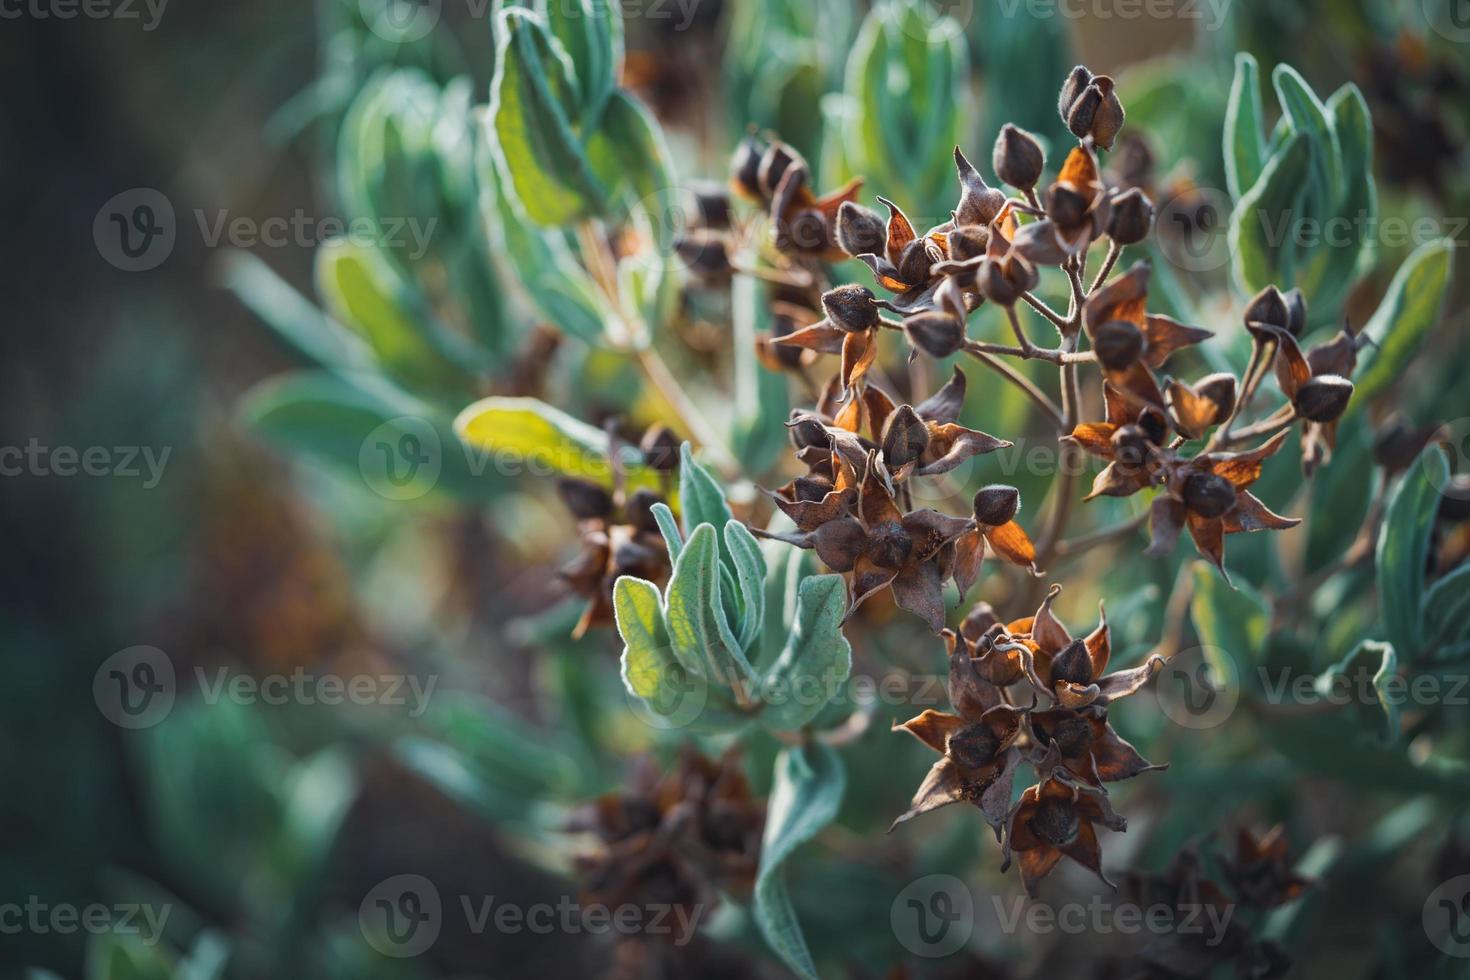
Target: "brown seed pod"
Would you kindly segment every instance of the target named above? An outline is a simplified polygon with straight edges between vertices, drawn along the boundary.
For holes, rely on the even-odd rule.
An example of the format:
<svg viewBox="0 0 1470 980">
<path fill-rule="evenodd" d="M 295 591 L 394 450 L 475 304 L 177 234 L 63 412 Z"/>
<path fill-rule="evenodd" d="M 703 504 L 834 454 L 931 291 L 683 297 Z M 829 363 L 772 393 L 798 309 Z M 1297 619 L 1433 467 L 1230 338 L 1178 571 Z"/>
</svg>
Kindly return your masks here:
<svg viewBox="0 0 1470 980">
<path fill-rule="evenodd" d="M 640 441 L 639 447 L 645 463 L 651 468 L 661 472 L 672 472 L 678 468 L 680 459 L 680 441 L 669 428 L 661 424 L 655 424 L 647 429 Z"/>
<path fill-rule="evenodd" d="M 1007 122 L 998 134 L 993 153 L 993 167 L 998 178 L 1005 183 L 1022 190 L 1033 189 L 1040 178 L 1044 167 L 1044 154 L 1038 141 L 1029 133 Z"/>
<path fill-rule="evenodd" d="M 1152 229 L 1154 217 L 1154 208 L 1151 201 L 1140 189 L 1135 187 L 1114 196 L 1111 203 L 1111 213 L 1106 232 L 1114 242 L 1121 246 L 1133 245 L 1146 239 Z"/>
<path fill-rule="evenodd" d="M 1121 371 L 1138 362 L 1144 351 L 1145 339 L 1141 330 L 1133 323 L 1122 320 L 1111 320 L 1101 324 L 1094 330 L 1093 345 L 1099 362 L 1108 370 Z"/>
<path fill-rule="evenodd" d="M 1199 516 L 1207 519 L 1218 518 L 1234 507 L 1237 499 L 1235 490 L 1228 480 L 1214 473 L 1197 473 L 1189 476 L 1185 482 L 1182 495 L 1185 506 Z"/>
<path fill-rule="evenodd" d="M 573 516 L 579 520 L 604 520 L 612 517 L 613 503 L 611 495 L 605 487 L 591 481 L 568 477 L 562 477 L 557 482 L 557 491 L 563 502 Z"/>
<path fill-rule="evenodd" d="M 886 222 L 875 212 L 851 200 L 840 205 L 836 226 L 837 240 L 840 247 L 851 256 L 871 254 L 882 255 L 886 241 Z"/>
<path fill-rule="evenodd" d="M 821 298 L 823 309 L 832 322 L 843 329 L 854 333 L 875 328 L 879 325 L 879 311 L 874 293 L 866 287 L 854 284 L 841 286 L 826 292 Z"/>
<path fill-rule="evenodd" d="M 936 311 L 928 311 L 904 319 L 904 326 L 907 337 L 914 346 L 930 356 L 938 359 L 948 357 L 958 352 L 965 342 L 964 324 L 953 315 Z"/>
<path fill-rule="evenodd" d="M 882 439 L 882 449 L 885 462 L 890 469 L 897 469 L 919 460 L 929 445 L 929 435 L 927 426 L 910 405 L 902 405 L 891 414 L 884 428 Z"/>
<path fill-rule="evenodd" d="M 1350 402 L 1354 389 L 1352 382 L 1338 375 L 1322 375 L 1306 381 L 1298 391 L 1294 403 L 1297 413 L 1309 421 L 1319 423 L 1329 423 L 1341 417 Z"/>
<path fill-rule="evenodd" d="M 1016 518 L 1020 505 L 1020 494 L 1017 488 L 1005 485 L 996 484 L 984 487 L 975 493 L 973 503 L 975 519 L 979 524 L 992 527 L 999 527 L 1009 523 Z"/>
</svg>

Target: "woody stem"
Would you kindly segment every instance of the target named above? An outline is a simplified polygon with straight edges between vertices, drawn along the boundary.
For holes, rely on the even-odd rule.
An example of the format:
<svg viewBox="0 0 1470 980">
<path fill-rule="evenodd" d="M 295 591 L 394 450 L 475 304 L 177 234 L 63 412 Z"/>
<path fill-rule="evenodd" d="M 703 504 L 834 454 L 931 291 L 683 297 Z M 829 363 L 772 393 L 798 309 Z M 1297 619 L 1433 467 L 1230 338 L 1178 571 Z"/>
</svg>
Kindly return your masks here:
<svg viewBox="0 0 1470 980">
<path fill-rule="evenodd" d="M 1028 291 L 1021 294 L 1021 298 L 1037 312 L 1054 324 L 1060 330 L 1065 330 L 1069 324 L 1067 319 L 1033 294 Z"/>
</svg>

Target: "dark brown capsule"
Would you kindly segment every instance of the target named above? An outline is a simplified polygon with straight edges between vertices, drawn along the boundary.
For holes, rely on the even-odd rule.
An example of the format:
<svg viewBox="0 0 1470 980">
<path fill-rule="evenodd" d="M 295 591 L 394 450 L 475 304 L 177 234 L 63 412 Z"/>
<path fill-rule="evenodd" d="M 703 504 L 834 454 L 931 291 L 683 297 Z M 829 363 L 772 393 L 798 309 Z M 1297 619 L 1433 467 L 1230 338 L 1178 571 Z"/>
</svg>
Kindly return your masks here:
<svg viewBox="0 0 1470 980">
<path fill-rule="evenodd" d="M 759 179 L 761 163 L 765 150 L 764 145 L 753 136 L 747 136 L 739 144 L 732 156 L 731 165 L 731 183 L 743 195 L 752 200 L 761 200 L 762 196 Z"/>
<path fill-rule="evenodd" d="M 1329 423 L 1341 417 L 1350 402 L 1354 388 L 1352 382 L 1338 375 L 1324 375 L 1307 380 L 1298 391 L 1294 403 L 1298 414 L 1309 421 L 1320 423 Z"/>
<path fill-rule="evenodd" d="M 680 461 L 680 441 L 669 428 L 661 424 L 655 424 L 646 430 L 640 442 L 640 451 L 647 466 L 661 472 L 672 472 L 678 468 Z"/>
<path fill-rule="evenodd" d="M 877 213 L 855 202 L 847 201 L 839 208 L 836 230 L 838 244 L 848 254 L 854 257 L 867 254 L 882 255 L 886 241 L 886 223 Z"/>
<path fill-rule="evenodd" d="M 979 173 L 957 146 L 954 153 L 957 170 L 962 190 L 962 197 L 953 215 L 955 225 L 989 225 L 1004 206 L 1006 198 L 1004 193 L 987 185 Z"/>
<path fill-rule="evenodd" d="M 1188 509 L 1199 516 L 1208 519 L 1220 517 L 1234 507 L 1236 502 L 1236 492 L 1230 482 L 1217 474 L 1209 473 L 1198 473 L 1187 477 L 1183 490 L 1183 502 Z"/>
<path fill-rule="evenodd" d="M 994 762 L 1000 747 L 1000 740 L 990 728 L 983 724 L 971 724 L 951 733 L 946 742 L 946 754 L 956 763 L 966 769 L 980 769 Z"/>
<path fill-rule="evenodd" d="M 1065 847 L 1076 841 L 1080 831 L 1081 818 L 1073 802 L 1065 798 L 1049 798 L 1039 801 L 1028 822 L 1029 828 L 1040 839 L 1056 847 Z"/>
<path fill-rule="evenodd" d="M 1020 505 L 1020 494 L 1018 489 L 1012 486 L 995 484 L 986 486 L 976 492 L 973 501 L 974 515 L 977 523 L 984 526 L 997 527 L 1007 524 L 1016 518 Z"/>
<path fill-rule="evenodd" d="M 907 318 L 904 322 L 905 333 L 913 346 L 934 358 L 941 359 L 957 353 L 965 343 L 965 325 L 953 315 L 936 311 L 927 311 Z"/>
<path fill-rule="evenodd" d="M 993 153 L 993 167 L 999 180 L 1021 190 L 1033 189 L 1041 177 L 1044 166 L 1044 154 L 1038 141 L 1029 133 L 1007 122 L 998 134 Z"/>
<path fill-rule="evenodd" d="M 884 428 L 882 439 L 882 449 L 885 462 L 892 471 L 919 460 L 929 445 L 929 435 L 927 426 L 910 405 L 902 405 L 891 414 Z"/>
<path fill-rule="evenodd" d="M 599 484 L 586 480 L 568 477 L 564 477 L 557 480 L 558 494 L 572 515 L 579 520 L 604 520 L 612 516 L 613 509 L 613 500 L 608 490 Z"/>
<path fill-rule="evenodd" d="M 1122 468 L 1135 470 L 1143 466 L 1148 460 L 1153 452 L 1154 444 L 1143 428 L 1137 425 L 1124 425 L 1114 431 L 1111 440 L 1114 458 Z"/>
<path fill-rule="evenodd" d="M 1106 369 L 1117 371 L 1126 369 L 1137 362 L 1143 354 L 1145 339 L 1142 332 L 1134 323 L 1122 320 L 1110 320 L 1100 325 L 1094 330 L 1093 345 L 1098 360 Z"/>
<path fill-rule="evenodd" d="M 1199 381 L 1195 387 L 1196 393 L 1218 406 L 1211 424 L 1222 424 L 1234 411 L 1237 394 L 1237 380 L 1233 374 L 1223 372 L 1209 375 Z"/>
<path fill-rule="evenodd" d="M 951 260 L 965 262 L 985 255 L 990 239 L 988 228 L 978 225 L 959 226 L 949 233 L 948 241 Z"/>
<path fill-rule="evenodd" d="M 1106 232 L 1115 243 L 1125 246 L 1136 244 L 1146 239 L 1151 231 L 1154 219 L 1154 209 L 1151 201 L 1139 188 L 1135 187 L 1113 196 L 1111 213 Z"/>
<path fill-rule="evenodd" d="M 821 302 L 827 317 L 837 326 L 850 332 L 856 332 L 877 328 L 880 316 L 874 293 L 866 287 L 853 284 L 837 287 L 822 295 Z"/>
</svg>

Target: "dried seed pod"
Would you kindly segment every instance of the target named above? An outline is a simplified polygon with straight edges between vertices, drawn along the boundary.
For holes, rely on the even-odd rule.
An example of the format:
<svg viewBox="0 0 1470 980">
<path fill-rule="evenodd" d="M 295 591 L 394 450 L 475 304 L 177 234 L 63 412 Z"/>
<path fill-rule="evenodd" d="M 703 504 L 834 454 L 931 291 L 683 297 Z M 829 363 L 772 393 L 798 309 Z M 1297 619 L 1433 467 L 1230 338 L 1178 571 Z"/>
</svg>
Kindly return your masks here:
<svg viewBox="0 0 1470 980">
<path fill-rule="evenodd" d="M 979 225 L 959 226 L 949 233 L 948 240 L 951 259 L 958 262 L 965 262 L 983 256 L 986 252 L 990 239 L 989 228 Z"/>
<path fill-rule="evenodd" d="M 1290 328 L 1291 316 L 1285 296 L 1276 285 L 1269 285 L 1256 294 L 1246 308 L 1244 319 L 1247 324 L 1260 323 L 1286 330 Z"/>
<path fill-rule="evenodd" d="M 1039 280 L 1039 275 L 1033 265 L 1019 257 L 1013 256 L 1005 260 L 987 259 L 981 265 L 977 275 L 977 285 L 984 298 L 1003 306 L 1012 306 L 1019 298 L 1021 293 L 1035 287 Z"/>
<path fill-rule="evenodd" d="M 831 440 L 821 423 L 810 417 L 805 417 L 798 419 L 793 419 L 788 425 L 791 439 L 796 449 L 815 448 L 825 449 L 830 448 Z M 793 416 L 797 416 L 800 410 L 793 410 Z"/>
<path fill-rule="evenodd" d="M 953 315 L 936 311 L 927 311 L 907 318 L 904 322 L 905 331 L 911 344 L 928 355 L 938 359 L 948 357 L 958 352 L 965 342 L 965 325 Z"/>
<path fill-rule="evenodd" d="M 1019 511 L 1020 495 L 1018 488 L 1006 485 L 995 484 L 986 486 L 976 492 L 973 502 L 974 514 L 977 523 L 988 527 L 999 527 L 1011 522 Z"/>
<path fill-rule="evenodd" d="M 927 426 L 910 405 L 903 405 L 893 412 L 885 425 L 882 437 L 882 450 L 885 463 L 892 471 L 917 461 L 928 447 L 929 435 Z"/>
<path fill-rule="evenodd" d="M 1163 445 L 1168 436 L 1170 427 L 1168 420 L 1162 412 L 1153 408 L 1147 408 L 1140 413 L 1137 423 L 1149 440 L 1155 445 Z"/>
<path fill-rule="evenodd" d="M 1066 847 L 1076 841 L 1080 832 L 1081 820 L 1074 803 L 1068 800 L 1059 798 L 1048 798 L 1040 801 L 1028 822 L 1029 829 L 1039 838 L 1046 843 L 1059 848 Z"/>
<path fill-rule="evenodd" d="M 879 325 L 879 311 L 874 293 L 866 287 L 853 284 L 841 286 L 827 292 L 821 298 L 823 309 L 832 322 L 841 328 L 850 332 L 858 332 L 875 328 Z"/>
<path fill-rule="evenodd" d="M 1143 428 L 1137 425 L 1124 425 L 1114 431 L 1110 439 L 1115 460 L 1123 467 L 1130 470 L 1136 470 L 1145 464 L 1153 453 L 1154 444 Z"/>
<path fill-rule="evenodd" d="M 1105 75 L 1094 76 L 1083 66 L 1077 66 L 1072 71 L 1062 87 L 1059 99 L 1059 112 L 1071 132 L 1080 140 L 1090 136 L 1102 149 L 1110 149 L 1124 123 L 1125 113 L 1117 94 L 1114 79 Z"/>
<path fill-rule="evenodd" d="M 988 602 L 978 602 L 961 623 L 960 634 L 973 643 L 990 631 L 994 627 L 1000 625 L 998 616 Z"/>
<path fill-rule="evenodd" d="M 1234 375 L 1223 372 L 1209 375 L 1199 381 L 1195 387 L 1196 393 L 1214 403 L 1218 408 L 1212 424 L 1221 424 L 1234 412 L 1238 383 Z"/>
<path fill-rule="evenodd" d="M 900 278 L 907 283 L 920 286 L 930 280 L 934 259 L 930 252 L 924 239 L 916 239 L 905 246 L 898 265 Z"/>
<path fill-rule="evenodd" d="M 646 430 L 640 442 L 639 448 L 646 465 L 660 472 L 672 472 L 678 468 L 680 460 L 680 441 L 669 428 L 661 424 L 655 424 Z"/>
<path fill-rule="evenodd" d="M 1083 686 L 1093 683 L 1094 673 L 1089 652 L 1084 641 L 1074 640 L 1053 657 L 1050 672 L 1050 679 L 1053 685 L 1063 682 Z"/>
<path fill-rule="evenodd" d="M 564 477 L 557 480 L 557 491 L 567 509 L 579 520 L 606 520 L 612 516 L 613 508 L 613 500 L 608 490 L 599 484 L 586 480 L 568 477 Z"/>
<path fill-rule="evenodd" d="M 1068 232 L 1079 228 L 1088 220 L 1092 202 L 1086 197 L 1067 186 L 1053 184 L 1046 192 L 1046 212 L 1058 228 Z"/>
<path fill-rule="evenodd" d="M 757 340 L 758 348 L 764 355 L 769 354 L 783 369 L 796 370 L 801 367 L 803 360 L 803 348 L 774 342 L 795 332 L 798 328 L 797 322 L 790 314 L 778 311 L 773 314 L 769 336 L 765 341 Z"/>
<path fill-rule="evenodd" d="M 1236 505 L 1236 492 L 1229 481 L 1215 473 L 1197 473 L 1189 476 L 1185 482 L 1182 495 L 1185 506 L 1199 516 L 1207 519 L 1218 518 Z"/>
<path fill-rule="evenodd" d="M 1029 133 L 1007 122 L 998 134 L 993 153 L 993 167 L 998 178 L 1005 183 L 1022 190 L 1032 189 L 1040 179 L 1044 165 L 1044 154 L 1038 141 Z"/>
<path fill-rule="evenodd" d="M 1297 413 L 1309 421 L 1319 423 L 1329 423 L 1341 417 L 1348 405 L 1354 390 L 1352 382 L 1338 375 L 1323 375 L 1307 380 L 1298 391 L 1294 403 Z"/>
<path fill-rule="evenodd" d="M 788 169 L 794 166 L 806 167 L 805 163 L 794 149 L 779 141 L 770 144 L 760 162 L 758 182 L 763 198 L 768 199 L 773 197 Z"/>
<path fill-rule="evenodd" d="M 1402 416 L 1396 413 L 1388 418 L 1375 435 L 1372 452 L 1374 462 L 1390 473 L 1397 473 L 1406 470 L 1415 462 L 1431 434 L 1429 430 L 1411 428 Z"/>
<path fill-rule="evenodd" d="M 737 147 L 732 156 L 731 165 L 731 184 L 741 195 L 752 200 L 761 200 L 762 194 L 759 179 L 761 163 L 765 150 L 764 146 L 755 136 L 746 136 Z"/>
<path fill-rule="evenodd" d="M 877 213 L 855 202 L 847 201 L 839 207 L 836 229 L 838 245 L 851 256 L 872 254 L 882 255 L 886 242 L 886 223 Z"/>
<path fill-rule="evenodd" d="M 688 235 L 679 237 L 674 244 L 675 252 L 692 274 L 703 280 L 721 280 L 729 277 L 733 272 L 726 239 L 718 233 L 706 230 L 699 230 Z"/>
<path fill-rule="evenodd" d="M 957 170 L 962 189 L 962 196 L 953 216 L 955 225 L 988 225 L 997 215 L 1005 204 L 1006 196 L 999 190 L 988 186 L 979 173 L 957 146 L 954 153 Z"/>
<path fill-rule="evenodd" d="M 1092 340 L 1098 361 L 1108 370 L 1121 371 L 1138 362 L 1144 350 L 1145 339 L 1141 330 L 1132 322 L 1121 320 L 1112 320 L 1100 324 L 1095 330 Z"/>
<path fill-rule="evenodd" d="M 870 529 L 868 533 L 868 555 L 875 563 L 884 568 L 896 569 L 902 566 L 913 550 L 913 540 L 899 521 L 886 521 Z"/>
<path fill-rule="evenodd" d="M 1293 288 L 1284 295 L 1287 314 L 1286 328 L 1293 336 L 1300 337 L 1306 328 L 1307 308 L 1303 292 L 1298 288 Z"/>
<path fill-rule="evenodd" d="M 727 190 L 715 183 L 701 182 L 692 186 L 690 191 L 696 222 L 702 228 L 713 230 L 728 230 L 731 226 L 731 202 Z"/>
<path fill-rule="evenodd" d="M 1000 740 L 988 725 L 976 723 L 967 725 L 951 733 L 946 740 L 946 754 L 963 768 L 970 769 L 981 769 L 994 761 L 1001 744 Z"/>
<path fill-rule="evenodd" d="M 851 571 L 860 557 L 868 550 L 868 535 L 859 522 L 850 516 L 827 521 L 818 527 L 813 534 L 813 545 L 818 555 L 827 566 L 838 573 Z"/>
<path fill-rule="evenodd" d="M 1114 196 L 1111 202 L 1112 210 L 1107 227 L 1107 235 L 1120 246 L 1133 245 L 1146 239 L 1152 228 L 1154 217 L 1154 209 L 1151 201 L 1139 188 L 1135 187 Z"/>
<path fill-rule="evenodd" d="M 630 495 L 624 507 L 627 522 L 639 531 L 650 534 L 659 534 L 659 526 L 652 512 L 652 505 L 661 502 L 660 496 L 645 487 Z"/>
<path fill-rule="evenodd" d="M 1064 122 L 1068 119 L 1073 106 L 1094 78 L 1092 74 L 1084 65 L 1077 65 L 1071 70 L 1060 91 L 1058 107 L 1060 116 Z"/>
</svg>

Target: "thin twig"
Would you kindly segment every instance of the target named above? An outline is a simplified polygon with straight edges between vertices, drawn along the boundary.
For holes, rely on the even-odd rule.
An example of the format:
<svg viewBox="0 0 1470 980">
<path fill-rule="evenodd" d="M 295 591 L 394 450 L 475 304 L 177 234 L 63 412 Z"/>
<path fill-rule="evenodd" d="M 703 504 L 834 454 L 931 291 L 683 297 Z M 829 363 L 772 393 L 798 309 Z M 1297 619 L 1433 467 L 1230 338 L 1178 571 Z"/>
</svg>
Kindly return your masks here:
<svg viewBox="0 0 1470 980">
<path fill-rule="evenodd" d="M 1056 311 L 1032 293 L 1028 291 L 1021 294 L 1021 298 L 1036 311 L 1055 325 L 1060 331 L 1070 326 L 1068 319 Z"/>
<path fill-rule="evenodd" d="M 1051 418 L 1058 431 L 1065 431 L 1063 413 L 1050 397 L 1030 380 L 1012 367 L 989 352 L 977 349 L 978 345 L 965 347 L 966 353 L 990 367 L 1019 388 L 1040 408 Z"/>
<path fill-rule="evenodd" d="M 1092 284 L 1086 291 L 1089 296 L 1098 290 L 1111 272 L 1122 252 L 1122 247 L 1115 242 L 1111 240 L 1109 250 L 1102 266 Z"/>
<path fill-rule="evenodd" d="M 1148 512 L 1144 512 L 1120 524 L 1071 539 L 1058 542 L 1053 551 L 1057 557 L 1071 557 L 1115 540 L 1128 537 L 1146 524 L 1148 520 Z"/>
</svg>

